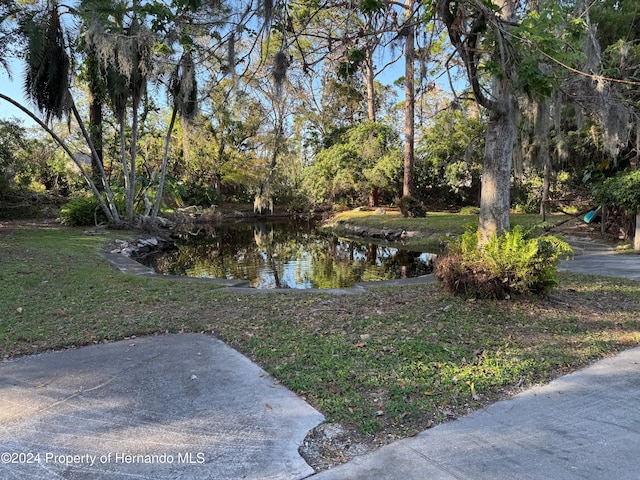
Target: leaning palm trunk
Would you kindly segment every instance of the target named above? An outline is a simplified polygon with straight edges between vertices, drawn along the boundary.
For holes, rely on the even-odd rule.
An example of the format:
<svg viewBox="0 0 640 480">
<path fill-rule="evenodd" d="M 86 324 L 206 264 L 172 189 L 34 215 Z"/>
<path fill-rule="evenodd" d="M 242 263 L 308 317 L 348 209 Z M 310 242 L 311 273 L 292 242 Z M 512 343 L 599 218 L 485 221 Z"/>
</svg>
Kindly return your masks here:
<svg viewBox="0 0 640 480">
<path fill-rule="evenodd" d="M 158 216 L 162 198 L 168 161 L 168 157 L 171 138 L 177 115 L 180 114 L 183 125 L 183 154 L 186 156 L 188 148 L 188 138 L 186 138 L 186 133 L 197 112 L 197 84 L 195 76 L 195 68 L 191 53 L 187 50 L 181 59 L 173 73 L 170 84 L 170 92 L 173 96 L 173 105 L 172 113 L 166 136 L 158 188 L 156 200 L 152 212 L 152 219 L 155 220 Z"/>
<path fill-rule="evenodd" d="M 110 187 L 110 183 L 107 176 L 101 159 L 97 151 L 89 133 L 87 130 L 74 102 L 72 101 L 71 107 L 75 118 L 91 151 L 93 160 L 92 164 L 98 168 L 104 191 L 107 198 L 108 206 L 111 212 L 112 221 L 116 223 L 120 222 L 119 214 L 114 199 L 112 191 Z"/>
<path fill-rule="evenodd" d="M 166 175 L 168 160 L 169 147 L 173 129 L 177 115 L 177 108 L 173 107 L 172 114 L 166 137 L 159 181 L 157 195 L 152 212 L 152 219 L 154 219 L 158 216 L 161 203 Z"/>
<path fill-rule="evenodd" d="M 115 208 L 111 209 L 104 200 L 98 189 L 93 181 L 82 165 L 63 140 L 50 129 L 47 124 L 22 105 L 6 95 L 0 93 L 0 98 L 10 103 L 19 109 L 31 118 L 51 136 L 55 142 L 59 144 L 77 166 L 83 178 L 96 198 L 100 207 L 105 214 L 109 223 L 118 223 L 119 219 Z"/>
</svg>

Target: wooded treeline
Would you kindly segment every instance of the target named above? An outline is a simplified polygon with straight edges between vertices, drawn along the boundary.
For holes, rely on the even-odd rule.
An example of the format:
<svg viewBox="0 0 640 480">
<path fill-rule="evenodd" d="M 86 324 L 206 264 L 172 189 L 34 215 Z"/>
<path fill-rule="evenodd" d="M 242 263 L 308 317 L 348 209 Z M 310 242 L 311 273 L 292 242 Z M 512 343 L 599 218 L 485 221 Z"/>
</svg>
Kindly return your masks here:
<svg viewBox="0 0 640 480">
<path fill-rule="evenodd" d="M 9 97 L 0 86 L 0 100 L 20 105 L 49 136 L 38 135 L 7 119 L 0 122 L 0 187 L 6 199 L 18 185 L 80 195 L 80 189 L 91 192 L 109 223 L 131 223 L 137 218 L 154 219 L 166 208 L 234 201 L 253 203 L 256 210 L 266 212 L 278 205 L 294 210 L 367 204 L 425 205 L 434 208 L 469 205 L 480 206 L 480 228 L 484 238 L 509 228 L 509 209 L 540 210 L 582 189 L 629 224 L 639 208 L 640 192 L 634 177 L 640 154 L 640 6 L 635 0 L 555 1 L 523 0 L 371 0 L 227 1 L 223 0 L 125 1 L 83 0 L 78 3 L 0 1 L 0 43 L 5 53 L 0 64 L 8 72 L 17 61 L 27 66 L 22 81 L 29 101 Z M 76 171 L 70 172 L 64 156 L 76 162 Z"/>
</svg>

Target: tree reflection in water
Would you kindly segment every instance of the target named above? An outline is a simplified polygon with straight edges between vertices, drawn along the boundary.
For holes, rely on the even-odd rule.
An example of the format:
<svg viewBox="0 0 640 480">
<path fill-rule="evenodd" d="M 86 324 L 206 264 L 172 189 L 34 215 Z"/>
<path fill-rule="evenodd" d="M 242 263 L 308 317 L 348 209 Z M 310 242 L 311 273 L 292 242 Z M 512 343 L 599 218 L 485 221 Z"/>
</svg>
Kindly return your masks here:
<svg viewBox="0 0 640 480">
<path fill-rule="evenodd" d="M 248 280 L 253 288 L 337 288 L 350 287 L 356 282 L 385 280 L 414 277 L 430 273 L 432 269 L 432 254 L 401 249 L 393 246 L 340 238 L 317 231 L 313 222 L 263 222 L 214 225 L 204 227 L 197 234 L 187 233 L 180 234 L 174 252 L 164 252 L 148 258 L 145 262 L 154 267 L 159 273 L 185 276 Z"/>
</svg>

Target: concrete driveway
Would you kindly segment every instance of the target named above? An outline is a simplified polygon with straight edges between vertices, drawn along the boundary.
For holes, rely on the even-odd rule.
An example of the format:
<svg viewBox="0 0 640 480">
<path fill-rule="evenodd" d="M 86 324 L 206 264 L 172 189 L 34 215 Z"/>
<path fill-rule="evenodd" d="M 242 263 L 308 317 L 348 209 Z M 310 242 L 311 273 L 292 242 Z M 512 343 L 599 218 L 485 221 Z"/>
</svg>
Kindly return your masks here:
<svg viewBox="0 0 640 480">
<path fill-rule="evenodd" d="M 194 334 L 179 334 L 141 338 L 19 358 L 0 363 L 0 478 L 5 479 L 271 479 L 299 479 L 314 472 L 297 453 L 308 431 L 323 421 L 322 415 L 282 386 L 245 357 L 211 336 Z"/>
</svg>

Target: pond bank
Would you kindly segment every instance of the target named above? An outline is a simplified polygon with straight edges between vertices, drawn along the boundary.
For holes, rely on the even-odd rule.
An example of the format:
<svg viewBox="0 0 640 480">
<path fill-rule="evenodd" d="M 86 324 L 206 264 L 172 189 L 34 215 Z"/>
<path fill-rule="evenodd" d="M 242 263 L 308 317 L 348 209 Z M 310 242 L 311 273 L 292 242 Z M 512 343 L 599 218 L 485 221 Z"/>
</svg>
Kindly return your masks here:
<svg viewBox="0 0 640 480">
<path fill-rule="evenodd" d="M 186 277 L 208 279 L 223 286 L 246 287 L 262 289 L 306 289 L 337 290 L 387 284 L 400 280 L 422 277 L 431 273 L 433 254 L 425 250 L 407 249 L 399 240 L 404 231 L 391 232 L 387 229 L 380 231 L 373 229 L 359 230 L 360 236 L 350 235 L 348 239 L 320 229 L 314 221 L 279 221 L 271 218 L 267 220 L 205 224 L 174 230 L 170 241 L 163 241 L 161 236 L 142 238 L 128 242 L 118 241 L 116 247 L 111 247 L 109 254 L 123 254 L 145 266 L 127 265 L 124 259 L 109 257 L 123 272 L 148 275 L 154 272 L 168 278 Z M 388 242 L 374 241 L 384 239 Z"/>
<path fill-rule="evenodd" d="M 153 268 L 148 267 L 121 253 L 112 251 L 105 251 L 100 255 L 125 274 L 137 276 L 160 278 L 170 280 L 187 281 L 211 284 L 214 288 L 226 288 L 231 292 L 252 294 L 263 293 L 267 294 L 276 291 L 280 293 L 299 294 L 311 294 L 320 292 L 339 295 L 360 293 L 369 288 L 376 287 L 411 285 L 435 282 L 433 275 L 429 274 L 411 278 L 363 282 L 357 282 L 353 286 L 344 288 L 333 288 L 321 289 L 317 288 L 297 289 L 293 288 L 277 289 L 262 289 L 250 287 L 249 281 L 218 278 L 193 277 L 177 275 L 166 275 L 155 272 Z"/>
</svg>

